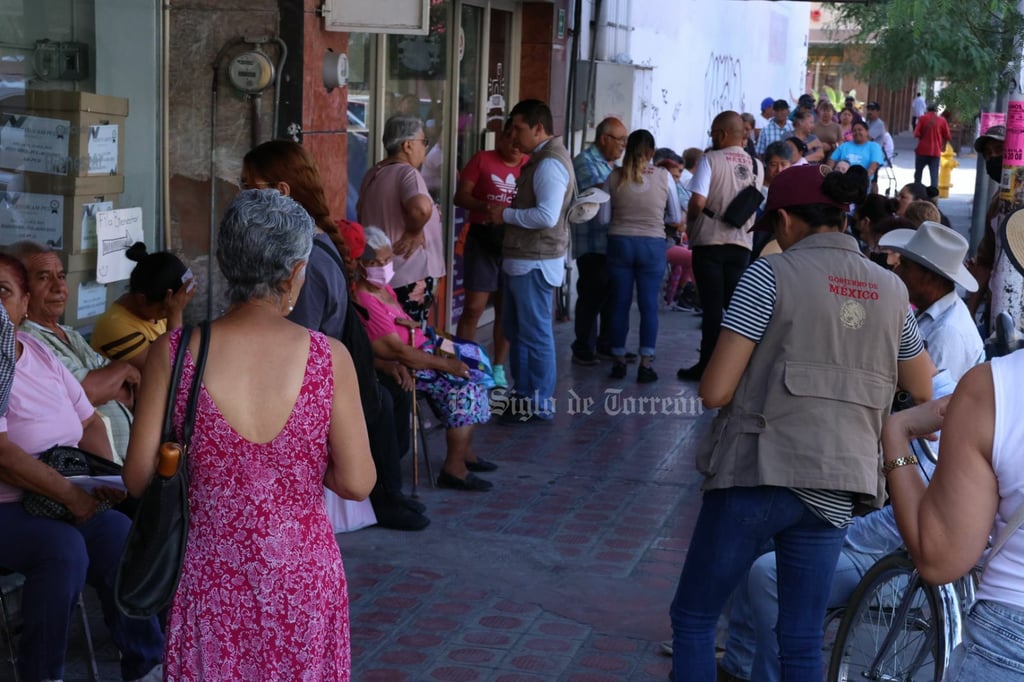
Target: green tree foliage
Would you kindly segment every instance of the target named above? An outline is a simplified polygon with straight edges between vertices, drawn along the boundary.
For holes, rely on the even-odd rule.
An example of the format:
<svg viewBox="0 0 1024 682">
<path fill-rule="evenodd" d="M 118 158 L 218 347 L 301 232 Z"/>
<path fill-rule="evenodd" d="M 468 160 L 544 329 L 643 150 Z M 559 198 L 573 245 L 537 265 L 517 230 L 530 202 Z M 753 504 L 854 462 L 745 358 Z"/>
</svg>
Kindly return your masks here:
<svg viewBox="0 0 1024 682">
<path fill-rule="evenodd" d="M 1015 72 L 1011 67 L 1021 55 L 1020 39 L 1024 33 L 1024 17 L 1018 10 L 1016 0 L 890 0 L 880 3 L 835 5 L 838 17 L 833 29 L 853 29 L 856 33 L 850 42 L 863 44 L 866 60 L 858 70 L 863 78 L 897 90 L 911 80 L 940 81 L 946 85 L 939 95 L 939 102 L 959 114 L 961 118 L 972 118 L 988 101 L 998 87 L 1007 87 Z"/>
</svg>

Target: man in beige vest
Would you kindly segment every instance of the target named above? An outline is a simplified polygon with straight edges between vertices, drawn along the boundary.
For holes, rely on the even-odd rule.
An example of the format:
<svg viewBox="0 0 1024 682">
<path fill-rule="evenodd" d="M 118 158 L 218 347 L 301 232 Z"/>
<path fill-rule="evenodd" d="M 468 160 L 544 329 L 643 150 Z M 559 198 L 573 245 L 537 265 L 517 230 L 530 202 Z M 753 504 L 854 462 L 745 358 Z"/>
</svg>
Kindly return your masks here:
<svg viewBox="0 0 1024 682">
<path fill-rule="evenodd" d="M 746 139 L 741 115 L 727 110 L 715 117 L 710 132 L 714 149 L 703 156 L 690 183 L 691 197 L 687 211 L 687 234 L 692 253 L 693 273 L 703 309 L 700 359 L 696 365 L 677 371 L 677 377 L 683 380 L 700 380 L 717 340 L 723 313 L 744 270 L 750 261 L 753 239 L 748 231 L 754 220 L 754 215 L 739 229 L 718 219 L 739 192 L 748 186 L 762 187 L 764 174 L 763 164 L 754 162 L 744 149 Z"/>
<path fill-rule="evenodd" d="M 553 416 L 556 366 L 553 326 L 553 291 L 563 283 L 565 256 L 569 240 L 567 210 L 575 188 L 572 160 L 560 138 L 553 135 L 553 122 L 550 109 L 542 101 L 530 99 L 519 102 L 512 110 L 510 116 L 517 143 L 523 152 L 530 154 L 530 160 L 523 166 L 517 182 L 517 193 L 510 208 L 492 204 L 488 209 L 491 222 L 506 225 L 503 244 L 504 302 L 503 320 L 505 333 L 510 345 L 509 366 L 513 380 L 513 395 L 505 403 L 500 419 L 502 424 L 549 423 Z"/>
</svg>

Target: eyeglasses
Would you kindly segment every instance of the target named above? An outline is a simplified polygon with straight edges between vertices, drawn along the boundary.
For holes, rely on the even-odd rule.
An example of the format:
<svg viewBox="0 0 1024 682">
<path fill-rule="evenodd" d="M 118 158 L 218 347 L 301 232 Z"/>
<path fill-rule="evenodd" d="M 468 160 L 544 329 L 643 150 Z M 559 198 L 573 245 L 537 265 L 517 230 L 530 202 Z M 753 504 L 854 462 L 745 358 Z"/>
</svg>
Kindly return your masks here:
<svg viewBox="0 0 1024 682">
<path fill-rule="evenodd" d="M 413 142 L 417 142 L 421 143 L 425 146 L 423 147 L 428 147 L 430 143 L 429 142 L 428 138 L 423 137 L 425 138 L 413 138 L 408 141 Z"/>
<path fill-rule="evenodd" d="M 623 136 L 619 137 L 606 133 L 605 136 L 611 139 L 617 143 L 621 145 L 625 145 L 627 141 L 627 136 Z"/>
</svg>

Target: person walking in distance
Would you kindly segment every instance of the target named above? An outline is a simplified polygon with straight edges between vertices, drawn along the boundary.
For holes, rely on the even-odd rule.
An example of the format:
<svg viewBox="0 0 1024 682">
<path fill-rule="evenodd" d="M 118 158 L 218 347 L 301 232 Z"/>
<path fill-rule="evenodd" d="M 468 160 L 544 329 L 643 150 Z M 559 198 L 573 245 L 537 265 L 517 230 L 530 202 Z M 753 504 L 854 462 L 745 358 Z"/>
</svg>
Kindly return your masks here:
<svg viewBox="0 0 1024 682">
<path fill-rule="evenodd" d="M 927 112 L 917 120 L 913 133 L 918 142 L 915 151 L 915 162 L 914 183 L 922 183 L 924 167 L 928 167 L 930 178 L 930 186 L 937 189 L 940 161 L 942 152 L 951 139 L 951 133 L 946 119 L 938 114 L 936 104 L 927 106 Z"/>
<path fill-rule="evenodd" d="M 575 314 L 575 339 L 572 345 L 572 362 L 581 365 L 596 365 L 600 355 L 609 356 L 611 349 L 610 319 L 611 315 L 610 279 L 606 251 L 608 226 L 595 217 L 589 221 L 571 226 L 573 255 L 576 260 L 578 272 Z M 626 146 L 627 130 L 618 118 L 605 118 L 596 127 L 594 143 L 573 159 L 573 167 L 579 191 L 602 186 L 621 157 Z M 636 356 L 631 353 L 627 360 L 635 360 Z"/>
<path fill-rule="evenodd" d="M 693 254 L 693 270 L 703 309 L 700 357 L 696 365 L 677 371 L 680 380 L 700 380 L 717 340 L 724 310 L 729 303 L 734 289 L 750 259 L 753 240 L 748 230 L 755 220 L 753 215 L 739 229 L 720 220 L 720 215 L 744 188 L 751 185 L 759 188 L 763 185 L 764 167 L 744 152 L 744 131 L 741 116 L 732 110 L 718 114 L 711 125 L 712 149 L 702 157 L 690 185 L 691 196 L 687 211 L 687 233 Z"/>
<path fill-rule="evenodd" d="M 508 410 L 500 417 L 503 424 L 549 423 L 553 416 L 553 398 L 556 381 L 556 365 L 553 326 L 553 294 L 564 278 L 564 260 L 569 239 L 567 212 L 575 187 L 571 158 L 560 137 L 554 135 L 551 111 L 545 103 L 532 98 L 518 103 L 510 113 L 518 147 L 532 156 L 521 172 L 517 184 L 517 193 L 511 207 L 491 203 L 487 210 L 492 223 L 505 225 L 502 255 L 505 299 L 504 328 L 510 345 L 509 366 L 513 379 L 514 396 L 520 408 Z"/>
</svg>

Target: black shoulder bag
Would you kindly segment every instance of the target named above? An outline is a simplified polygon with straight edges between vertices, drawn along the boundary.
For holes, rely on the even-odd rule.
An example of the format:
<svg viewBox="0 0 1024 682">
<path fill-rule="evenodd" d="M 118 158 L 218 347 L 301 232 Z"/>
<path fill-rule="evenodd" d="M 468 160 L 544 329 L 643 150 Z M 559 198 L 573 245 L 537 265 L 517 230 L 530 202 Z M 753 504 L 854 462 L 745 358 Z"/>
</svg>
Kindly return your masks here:
<svg viewBox="0 0 1024 682">
<path fill-rule="evenodd" d="M 747 221 L 753 216 L 764 200 L 764 196 L 757 186 L 757 177 L 758 163 L 757 159 L 753 159 L 753 179 L 752 184 L 743 188 L 733 199 L 725 210 L 719 215 L 719 220 L 735 228 L 742 228 Z"/>
<path fill-rule="evenodd" d="M 353 360 L 365 419 L 368 423 L 375 421 L 381 408 L 381 400 L 376 372 L 374 368 L 374 356 L 371 343 L 363 323 L 358 318 L 368 319 L 368 312 L 356 303 L 348 296 L 348 304 L 340 340 L 345 345 Z M 337 265 L 344 275 L 345 267 L 338 253 L 319 240 L 314 240 L 314 245 L 324 251 Z"/>
<path fill-rule="evenodd" d="M 180 577 L 187 540 L 189 519 L 187 461 L 194 427 L 195 415 L 209 344 L 209 322 L 203 322 L 200 327 L 200 346 L 182 427 L 181 443 L 175 443 L 173 424 L 174 410 L 185 356 L 193 328 L 187 326 L 183 328 L 173 365 L 162 433 L 162 451 L 169 445 L 180 450 L 176 469 L 172 473 L 159 466 L 143 495 L 128 535 L 117 572 L 115 587 L 115 598 L 118 608 L 127 616 L 134 618 L 148 618 L 166 609 L 174 597 Z"/>
</svg>

